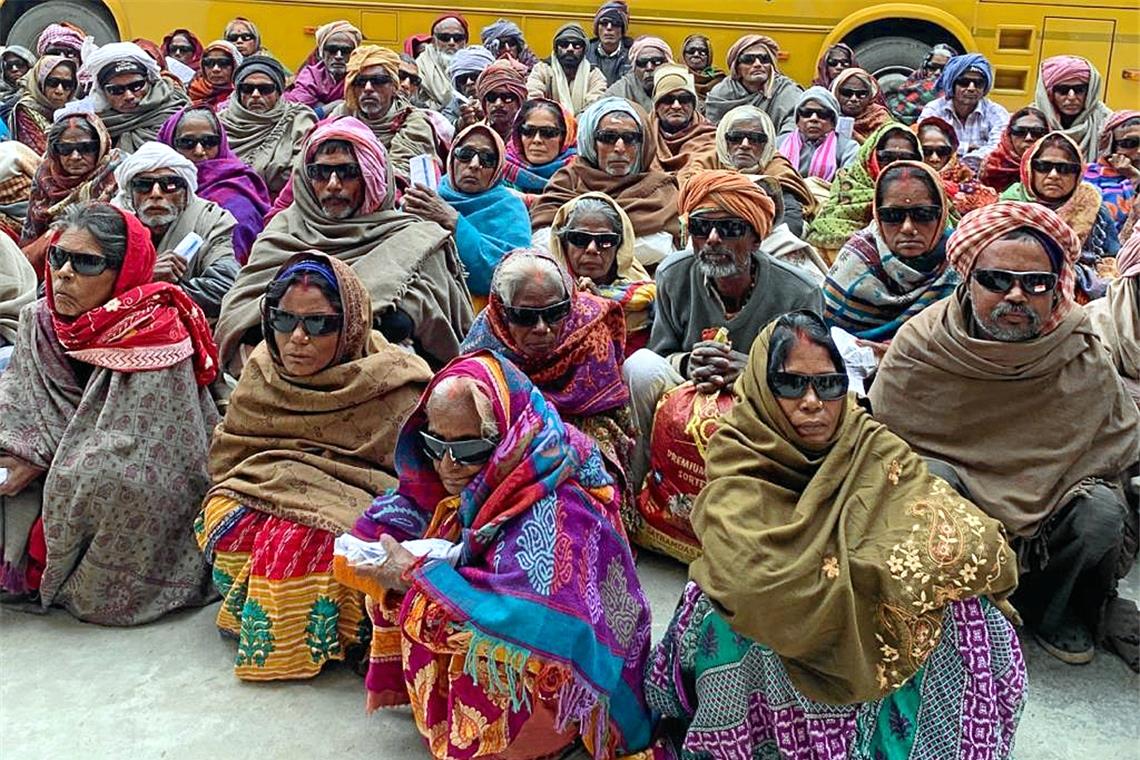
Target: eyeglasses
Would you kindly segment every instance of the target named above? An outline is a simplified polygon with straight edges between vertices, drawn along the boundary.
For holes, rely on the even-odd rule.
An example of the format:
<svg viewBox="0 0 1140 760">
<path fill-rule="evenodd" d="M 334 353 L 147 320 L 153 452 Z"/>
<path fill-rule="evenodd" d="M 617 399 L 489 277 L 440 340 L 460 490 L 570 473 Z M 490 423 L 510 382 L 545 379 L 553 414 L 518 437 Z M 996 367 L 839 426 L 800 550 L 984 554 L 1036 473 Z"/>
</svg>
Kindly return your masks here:
<svg viewBox="0 0 1140 760">
<path fill-rule="evenodd" d="M 835 118 L 831 111 L 824 109 L 802 108 L 797 111 L 797 118 L 807 120 L 814 116 L 819 119 L 825 121 L 831 121 Z"/>
<path fill-rule="evenodd" d="M 1128 137 L 1119 140 L 1115 140 L 1113 144 L 1114 148 L 1133 149 L 1140 147 L 1140 137 Z"/>
<path fill-rule="evenodd" d="M 343 323 L 343 317 L 339 314 L 298 315 L 278 308 L 270 308 L 269 313 L 269 325 L 274 331 L 282 333 L 292 333 L 300 323 L 304 331 L 310 338 L 339 332 Z"/>
<path fill-rule="evenodd" d="M 456 89 L 460 90 L 464 89 L 476 81 L 479 75 L 478 73 L 471 73 L 467 74 L 463 74 L 455 77 L 454 82 Z"/>
<path fill-rule="evenodd" d="M 769 373 L 769 387 L 777 398 L 794 399 L 802 398 L 806 394 L 809 384 L 814 390 L 816 395 L 820 400 L 831 401 L 843 398 L 848 391 L 849 381 L 847 375 L 843 373 L 804 374 L 774 371 Z"/>
<path fill-rule="evenodd" d="M 10 71 L 21 70 L 26 71 L 30 66 L 23 60 L 14 58 L 3 62 L 3 68 Z"/>
<path fill-rule="evenodd" d="M 556 40 L 556 46 L 560 49 L 568 49 L 572 48 L 576 50 L 585 50 L 585 45 L 582 41 L 571 39 L 573 40 Z"/>
<path fill-rule="evenodd" d="M 49 77 L 44 79 L 44 89 L 62 88 L 69 91 L 74 90 L 77 85 L 76 80 L 68 78 Z"/>
<path fill-rule="evenodd" d="M 78 60 L 80 56 L 79 50 L 69 47 L 53 46 L 48 48 L 44 51 L 43 55 L 59 55 L 74 60 Z"/>
<path fill-rule="evenodd" d="M 663 57 L 646 57 L 644 58 L 637 58 L 635 61 L 635 67 L 644 69 L 651 66 L 656 67 L 663 65 L 667 62 L 667 59 Z"/>
<path fill-rule="evenodd" d="M 707 56 L 708 54 L 707 49 L 699 47 L 693 47 L 683 50 L 683 54 L 689 56 L 699 56 L 697 55 Z"/>
<path fill-rule="evenodd" d="M 923 146 L 922 150 L 925 157 L 937 156 L 940 158 L 945 159 L 950 157 L 954 151 L 954 147 L 947 145 L 941 146 Z"/>
<path fill-rule="evenodd" d="M 360 76 L 353 80 L 352 86 L 356 89 L 363 90 L 367 85 L 371 85 L 374 89 L 378 89 L 383 86 L 390 85 L 394 82 L 391 77 L 387 75 L 375 75 L 373 76 Z"/>
<path fill-rule="evenodd" d="M 195 49 L 192 45 L 186 45 L 172 44 L 168 46 L 168 51 L 171 55 L 184 54 L 192 54 Z"/>
<path fill-rule="evenodd" d="M 997 269 L 975 269 L 972 274 L 975 281 L 984 288 L 992 292 L 1005 294 L 1012 290 L 1014 283 L 1018 284 L 1023 291 L 1031 295 L 1039 295 L 1053 291 L 1058 283 L 1058 276 L 1051 272 L 1015 272 Z"/>
<path fill-rule="evenodd" d="M 569 298 L 565 300 L 543 308 L 503 306 L 504 311 L 507 321 L 521 327 L 533 327 L 537 325 L 540 319 L 548 326 L 553 326 L 559 323 L 567 317 L 571 309 L 571 302 Z"/>
<path fill-rule="evenodd" d="M 54 244 L 48 248 L 48 260 L 52 270 L 59 271 L 70 261 L 72 269 L 75 273 L 84 276 L 96 276 L 104 272 L 111 264 L 105 256 L 90 253 L 70 251 Z"/>
<path fill-rule="evenodd" d="M 334 57 L 342 57 L 347 58 L 353 52 L 354 48 L 353 46 L 342 45 L 326 44 L 323 49 L 323 53 Z"/>
<path fill-rule="evenodd" d="M 1010 128 L 1010 134 L 1019 138 L 1023 138 L 1027 136 L 1031 136 L 1035 139 L 1039 139 L 1045 135 L 1048 131 L 1046 128 L 1026 126 L 1014 126 Z"/>
<path fill-rule="evenodd" d="M 69 143 L 58 141 L 51 144 L 52 151 L 59 156 L 69 156 L 77 152 L 82 155 L 94 155 L 99 153 L 100 145 L 97 141 L 88 141 Z"/>
<path fill-rule="evenodd" d="M 836 67 L 841 66 L 846 68 L 850 66 L 850 60 L 842 59 L 826 58 L 826 65 L 830 67 Z"/>
<path fill-rule="evenodd" d="M 879 162 L 880 166 L 885 168 L 886 165 L 899 161 L 917 161 L 922 158 L 915 153 L 907 151 L 887 150 L 876 151 L 876 156 Z"/>
<path fill-rule="evenodd" d="M 219 147 L 221 140 L 219 135 L 208 134 L 197 136 L 187 136 L 179 137 L 174 140 L 174 147 L 185 151 L 194 150 L 197 146 L 201 145 L 203 149 L 208 150 Z"/>
<path fill-rule="evenodd" d="M 902 225 L 905 219 L 910 218 L 914 224 L 926 224 L 938 221 L 942 215 L 942 210 L 940 206 L 930 205 L 921 205 L 908 207 L 878 207 L 877 214 L 880 223 L 888 225 Z"/>
<path fill-rule="evenodd" d="M 462 43 L 467 39 L 467 35 L 463 33 L 435 33 L 434 38 L 438 41 L 444 43 Z"/>
<path fill-rule="evenodd" d="M 424 454 L 429 458 L 435 461 L 442 461 L 446 455 L 450 455 L 452 461 L 459 465 L 478 465 L 485 464 L 491 457 L 497 447 L 497 442 L 484 438 L 447 441 L 434 437 L 427 432 L 421 430 L 420 435 Z"/>
<path fill-rule="evenodd" d="M 239 93 L 246 96 L 251 95 L 255 92 L 263 96 L 267 96 L 279 90 L 274 83 L 248 84 L 243 84 L 238 86 Z"/>
<path fill-rule="evenodd" d="M 226 36 L 226 40 L 232 43 L 253 41 L 257 37 L 252 33 L 247 32 L 243 33 L 232 33 Z"/>
<path fill-rule="evenodd" d="M 484 101 L 488 104 L 498 102 L 505 104 L 512 104 L 518 102 L 518 97 L 513 93 L 505 91 L 495 91 L 489 93 L 484 97 Z"/>
<path fill-rule="evenodd" d="M 497 165 L 498 161 L 498 156 L 495 151 L 487 150 L 481 150 L 468 146 L 462 146 L 454 150 L 454 158 L 461 163 L 467 163 L 477 156 L 480 166 L 484 168 L 491 168 Z"/>
<path fill-rule="evenodd" d="M 169 194 L 189 188 L 186 180 L 178 176 L 165 176 L 151 178 L 137 177 L 131 180 L 130 186 L 133 193 L 146 194 L 153 192 L 154 187 L 158 186 L 162 193 Z"/>
<path fill-rule="evenodd" d="M 1058 162 L 1039 159 L 1033 159 L 1030 163 L 1033 171 L 1042 174 L 1048 174 L 1054 171 L 1060 175 L 1069 176 L 1078 174 L 1081 170 L 1080 164 L 1068 162 Z"/>
<path fill-rule="evenodd" d="M 329 182 L 334 174 L 341 180 L 358 179 L 361 175 L 361 170 L 359 165 L 355 163 L 346 163 L 342 164 L 307 164 L 306 173 L 310 180 Z"/>
<path fill-rule="evenodd" d="M 415 74 L 402 70 L 398 72 L 399 81 L 403 82 L 408 81 L 415 86 L 419 86 L 423 83 L 421 77 Z"/>
<path fill-rule="evenodd" d="M 1060 84 L 1053 86 L 1051 91 L 1054 96 L 1063 96 L 1070 95 L 1083 96 L 1087 94 L 1089 87 L 1088 83 L 1082 84 Z"/>
<path fill-rule="evenodd" d="M 841 97 L 850 98 L 866 98 L 870 96 L 870 90 L 856 89 L 842 87 L 838 89 L 838 93 Z"/>
<path fill-rule="evenodd" d="M 562 137 L 564 133 L 560 128 L 547 126 L 537 126 L 525 124 L 519 127 L 521 137 L 532 138 L 537 135 L 545 139 L 553 139 Z"/>
<path fill-rule="evenodd" d="M 566 229 L 558 233 L 564 242 L 574 247 L 585 249 L 592 243 L 600 250 L 613 248 L 619 245 L 622 237 L 616 233 L 599 233 L 570 229 Z"/>
<path fill-rule="evenodd" d="M 750 66 L 758 62 L 762 64 L 769 64 L 773 61 L 769 55 L 762 53 L 757 53 L 753 54 L 743 54 L 738 57 L 737 61 L 738 65 Z"/>
<path fill-rule="evenodd" d="M 743 238 L 752 228 L 750 224 L 743 219 L 735 218 L 724 218 L 712 219 L 699 217 L 689 217 L 688 224 L 689 231 L 692 237 L 707 238 L 715 228 L 720 238 L 725 240 Z"/>
<path fill-rule="evenodd" d="M 221 57 L 217 58 L 203 58 L 201 62 L 202 69 L 221 69 L 233 67 L 234 61 L 228 57 Z"/>
<path fill-rule="evenodd" d="M 979 78 L 969 77 L 960 77 L 954 81 L 954 88 L 968 89 L 970 87 L 980 90 L 985 89 L 985 80 Z"/>
<path fill-rule="evenodd" d="M 627 145 L 642 143 L 642 135 L 638 132 L 631 132 L 607 130 L 603 130 L 595 133 L 595 137 L 596 141 L 604 144 L 611 145 L 616 144 L 620 139 Z"/>
<path fill-rule="evenodd" d="M 692 95 L 688 93 L 681 93 L 677 94 L 667 94 L 657 101 L 658 104 L 673 105 L 678 105 L 682 107 L 695 106 L 696 102 L 696 98 Z"/>
<path fill-rule="evenodd" d="M 932 73 L 940 73 L 944 68 L 944 64 L 936 63 L 927 63 L 924 68 L 928 71 Z"/>
<path fill-rule="evenodd" d="M 729 131 L 725 134 L 726 142 L 730 145 L 741 145 L 746 139 L 752 145 L 766 145 L 769 141 L 768 135 L 763 132 L 742 130 Z"/>
<path fill-rule="evenodd" d="M 128 91 L 135 94 L 139 93 L 147 87 L 148 83 L 144 78 L 123 84 L 109 84 L 102 87 L 105 94 L 117 97 L 122 95 Z"/>
</svg>

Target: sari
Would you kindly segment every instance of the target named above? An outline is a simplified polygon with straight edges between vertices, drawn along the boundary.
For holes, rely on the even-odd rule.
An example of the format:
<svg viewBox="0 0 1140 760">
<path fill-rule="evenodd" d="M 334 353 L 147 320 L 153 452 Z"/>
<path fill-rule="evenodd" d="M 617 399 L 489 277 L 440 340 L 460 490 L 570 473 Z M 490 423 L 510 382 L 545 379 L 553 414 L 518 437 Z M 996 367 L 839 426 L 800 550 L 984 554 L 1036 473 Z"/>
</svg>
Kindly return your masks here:
<svg viewBox="0 0 1140 760">
<path fill-rule="evenodd" d="M 650 635 L 650 613 L 616 509 L 616 492 L 593 443 L 562 419 L 521 370 L 490 351 L 458 358 L 436 376 L 401 432 L 396 452 L 399 488 L 377 498 L 353 531 L 358 537 L 374 541 L 385 533 L 396 539 L 441 538 L 462 546 L 457 568 L 445 561 L 419 561 L 408 570 L 409 592 L 369 598 L 374 634 L 366 685 L 369 709 L 409 703 L 432 756 L 446 760 L 507 756 L 525 758 L 555 756 L 580 738 L 593 757 L 614 759 L 646 748 L 653 728 L 642 695 L 642 679 Z M 486 465 L 457 497 L 448 496 L 418 440 L 426 424 L 425 402 L 442 378 L 469 377 L 488 389 L 502 441 Z"/>
<path fill-rule="evenodd" d="M 42 57 L 23 79 L 25 93 L 15 104 L 9 116 L 11 139 L 17 140 L 27 145 L 40 156 L 47 151 L 47 134 L 51 126 L 56 106 L 47 100 L 43 90 L 45 80 L 52 70 L 62 64 L 69 65 L 74 79 L 77 70 L 75 62 L 63 56 L 52 55 Z"/>
<path fill-rule="evenodd" d="M 254 241 L 264 228 L 263 220 L 271 206 L 268 188 L 260 175 L 234 153 L 229 144 L 226 128 L 216 115 L 210 114 L 218 133 L 220 141 L 217 157 L 197 162 L 198 196 L 215 203 L 229 211 L 237 222 L 232 234 L 235 259 L 245 265 Z M 165 122 L 158 134 L 158 140 L 173 147 L 178 126 L 188 111 L 195 107 L 191 106 L 181 110 Z"/>
<path fill-rule="evenodd" d="M 512 130 L 511 140 L 506 149 L 506 160 L 503 169 L 503 179 L 506 185 L 519 193 L 528 208 L 535 204 L 556 172 L 571 163 L 577 156 L 577 123 L 572 113 L 564 106 L 555 101 L 537 97 L 537 100 L 557 106 L 560 112 L 564 128 L 564 132 L 558 155 L 547 164 L 535 165 L 526 159 L 519 129 L 522 125 L 521 121 L 517 121 Z"/>
<path fill-rule="evenodd" d="M 269 337 L 257 347 L 242 373 L 210 449 L 211 486 L 194 527 L 198 544 L 213 568 L 212 579 L 223 600 L 216 619 L 219 630 L 238 640 L 235 674 L 246 681 L 314 677 L 328 661 L 343 660 L 350 649 L 368 641 L 362 594 L 337 582 L 332 575 L 332 547 L 335 536 L 350 529 L 378 493 L 396 485 L 393 451 L 403 418 L 410 412 L 432 373 L 421 359 L 389 343 L 372 328 L 372 309 L 366 288 L 347 265 L 318 252 L 296 254 L 279 271 L 276 280 L 300 270 L 335 283 L 342 306 L 343 320 L 334 363 L 311 376 L 293 377 L 284 370 L 272 329 L 263 317 L 263 333 Z"/>
<path fill-rule="evenodd" d="M 81 620 L 106 625 L 137 625 L 181 607 L 202 605 L 211 599 L 207 570 L 186 529 L 208 485 L 205 458 L 217 412 L 207 387 L 217 375 L 216 349 L 203 313 L 175 284 L 151 282 L 156 255 L 148 230 L 129 213 L 120 211 L 128 232 L 125 256 L 110 301 L 71 319 L 55 312 L 51 278 L 45 279 L 46 297 L 23 309 L 13 360 L 0 379 L 0 450 L 43 470 L 46 474 L 15 497 L 5 497 L 0 519 L 4 563 L 0 575 L 3 587 L 15 593 L 38 589 L 42 608 L 59 605 Z"/>
<path fill-rule="evenodd" d="M 962 162 L 958 153 L 959 139 L 953 127 L 940 117 L 928 117 L 919 121 L 914 130 L 921 140 L 922 130 L 927 127 L 936 128 L 943 134 L 954 151 L 946 164 L 938 173 L 947 197 L 953 205 L 952 223 L 956 223 L 961 217 L 973 210 L 996 202 L 999 198 L 998 191 L 980 182 L 972 169 Z"/>
<path fill-rule="evenodd" d="M 1046 114 L 1034 106 L 1026 106 L 1013 114 L 996 147 L 984 160 L 979 175 L 981 183 L 992 188 L 1000 194 L 1020 179 L 1021 156 L 1015 154 L 1009 129 L 1011 125 L 1015 124 L 1024 116 L 1032 114 L 1040 118 L 1043 124 L 1048 123 Z"/>
<path fill-rule="evenodd" d="M 1026 671 L 1011 619 L 1018 620 L 1007 598 L 1017 584 L 1016 560 L 1000 525 L 929 472 L 924 460 L 847 396 L 832 438 L 821 447 L 808 446 L 796 433 L 779 406 L 767 380 L 772 323 L 758 336 L 737 387 L 741 399 L 724 417 L 708 448 L 709 483 L 697 500 L 692 521 L 705 551 L 690 567 L 690 582 L 664 641 L 653 652 L 646 680 L 650 705 L 676 721 L 672 738 L 686 759 L 725 745 L 739 748 L 739 756 L 879 757 L 1009 757 L 1018 720 L 1026 695 Z"/>
</svg>

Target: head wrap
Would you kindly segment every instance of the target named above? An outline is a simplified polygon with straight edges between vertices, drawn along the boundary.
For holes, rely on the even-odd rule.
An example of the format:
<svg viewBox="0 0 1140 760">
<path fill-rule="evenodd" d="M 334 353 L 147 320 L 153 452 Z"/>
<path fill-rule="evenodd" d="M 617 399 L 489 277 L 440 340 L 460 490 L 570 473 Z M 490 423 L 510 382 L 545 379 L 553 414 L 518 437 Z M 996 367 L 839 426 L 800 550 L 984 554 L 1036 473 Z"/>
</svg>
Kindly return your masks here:
<svg viewBox="0 0 1140 760">
<path fill-rule="evenodd" d="M 828 90 L 838 97 L 838 90 L 846 84 L 849 80 L 857 78 L 867 85 L 870 91 L 870 98 L 869 103 L 880 102 L 881 89 L 877 79 L 863 68 L 857 66 L 853 66 L 845 69 L 836 76 L 828 88 Z"/>
<path fill-rule="evenodd" d="M 509 19 L 500 18 L 481 30 L 481 42 L 495 56 L 499 55 L 502 39 L 516 38 L 522 42 L 524 38 L 521 28 Z"/>
<path fill-rule="evenodd" d="M 189 29 L 180 28 L 172 31 L 164 37 L 160 50 L 164 56 L 174 57 L 170 52 L 170 46 L 173 42 L 175 36 L 182 35 L 186 37 L 193 49 L 191 59 L 185 64 L 197 70 L 204 50 L 202 43 Z"/>
<path fill-rule="evenodd" d="M 985 80 L 985 86 L 983 94 L 988 94 L 993 85 L 993 68 L 989 61 L 982 55 L 978 53 L 969 53 L 951 57 L 945 65 L 936 86 L 945 91 L 947 97 L 952 96 L 955 81 L 961 76 L 972 69 L 978 70 L 983 76 Z"/>
<path fill-rule="evenodd" d="M 735 107 L 728 111 L 717 125 L 716 140 L 718 160 L 722 167 L 731 168 L 733 164 L 727 142 L 727 134 L 737 122 L 756 119 L 761 122 L 763 132 L 768 138 L 757 165 L 758 169 L 763 170 L 775 156 L 777 137 L 774 125 L 769 115 L 762 109 L 749 105 Z"/>
<path fill-rule="evenodd" d="M 955 129 L 950 124 L 940 117 L 934 116 L 929 116 L 919 121 L 915 127 L 915 133 L 919 138 L 920 146 L 922 131 L 927 127 L 934 127 L 941 131 L 956 153 L 960 142 L 960 141 Z"/>
<path fill-rule="evenodd" d="M 964 216 L 949 239 L 947 246 L 947 259 L 965 280 L 969 279 L 980 253 L 995 241 L 1020 228 L 1029 228 L 1042 233 L 1057 244 L 1064 258 L 1059 273 L 1059 287 L 1060 297 L 1043 329 L 1043 334 L 1052 331 L 1074 306 L 1075 264 L 1080 255 L 1080 242 L 1075 232 L 1053 211 L 1039 204 L 1014 201 L 1001 201 L 970 212 Z"/>
<path fill-rule="evenodd" d="M 467 127 L 457 134 L 453 144 L 453 149 L 449 155 L 447 167 L 447 174 L 454 178 L 456 157 L 454 148 L 460 147 L 466 137 L 476 132 L 481 132 L 486 135 L 492 140 L 498 157 L 498 161 L 488 188 L 492 187 L 498 183 L 502 176 L 505 164 L 506 147 L 502 139 L 487 123 L 478 122 Z"/>
<path fill-rule="evenodd" d="M 514 94 L 520 105 L 527 100 L 528 94 L 527 83 L 527 71 L 525 65 L 510 59 L 499 59 L 490 64 L 480 75 L 476 82 L 476 90 L 477 96 L 481 101 L 490 93 L 495 91 L 506 90 Z"/>
<path fill-rule="evenodd" d="M 797 102 L 796 112 L 806 103 L 813 100 L 832 112 L 836 122 L 842 113 L 838 100 L 828 89 L 817 85 L 815 85 L 802 92 Z"/>
<path fill-rule="evenodd" d="M 79 81 L 96 81 L 98 85 L 94 91 L 93 105 L 96 112 L 103 111 L 108 107 L 102 92 L 102 86 L 112 75 L 132 71 L 144 73 L 149 82 L 156 81 L 161 73 L 156 62 L 138 45 L 128 42 L 118 42 L 101 46 L 85 59 L 79 71 Z M 121 64 L 123 69 L 118 70 Z"/>
<path fill-rule="evenodd" d="M 1132 119 L 1140 119 L 1140 111 L 1136 110 L 1122 110 L 1117 112 L 1106 121 L 1101 131 L 1098 143 L 1098 155 L 1103 158 L 1110 154 L 1113 144 L 1113 131 Z"/>
<path fill-rule="evenodd" d="M 480 45 L 471 45 L 456 52 L 448 68 L 448 78 L 454 83 L 455 79 L 461 76 L 474 73 L 479 74 L 496 60 L 487 49 Z"/>
<path fill-rule="evenodd" d="M 251 21 L 247 18 L 238 16 L 227 23 L 224 29 L 223 38 L 228 37 L 238 23 L 245 25 L 254 36 L 255 50 L 260 50 L 261 46 L 261 36 L 258 27 Z"/>
<path fill-rule="evenodd" d="M 611 113 L 627 114 L 637 120 L 644 142 L 648 141 L 646 126 L 641 111 L 624 98 L 618 97 L 605 97 L 589 106 L 579 117 L 578 134 L 578 146 L 579 156 L 589 164 L 596 167 L 598 159 L 597 148 L 594 135 L 602 118 Z M 631 173 L 638 173 L 645 169 L 641 164 L 639 152 L 639 159 Z"/>
<path fill-rule="evenodd" d="M 683 90 L 696 98 L 697 94 L 693 75 L 686 66 L 675 64 L 665 64 L 654 70 L 654 86 L 653 97 L 654 103 L 666 94 L 679 90 Z"/>
<path fill-rule="evenodd" d="M 197 169 L 191 161 L 168 145 L 157 141 L 149 141 L 142 144 L 138 150 L 130 154 L 126 154 L 114 172 L 119 191 L 114 201 L 115 205 L 130 210 L 134 210 L 130 183 L 138 174 L 162 170 L 173 170 L 175 174 L 186 182 L 190 193 L 195 194 L 198 186 Z"/>
<path fill-rule="evenodd" d="M 634 40 L 628 52 L 628 58 L 631 63 L 635 63 L 638 58 L 645 54 L 657 52 L 664 56 L 668 62 L 674 62 L 672 51 L 667 42 L 658 37 L 643 35 Z"/>
<path fill-rule="evenodd" d="M 717 209 L 745 219 L 761 239 L 770 234 L 775 212 L 775 205 L 771 198 L 757 185 L 745 175 L 733 170 L 708 170 L 692 175 L 681 189 L 678 204 L 679 210 L 687 226 L 690 216 L 700 211 Z"/>
<path fill-rule="evenodd" d="M 212 41 L 204 47 L 203 54 L 203 58 L 210 50 L 222 50 L 234 61 L 235 69 L 244 62 L 244 57 L 237 48 L 235 44 L 224 39 Z"/>
<path fill-rule="evenodd" d="M 85 38 L 83 30 L 68 23 L 64 22 L 49 24 L 39 36 L 36 46 L 37 55 L 43 56 L 50 47 L 64 47 L 76 50 L 77 52 L 82 51 Z"/>
<path fill-rule="evenodd" d="M 596 37 L 598 26 L 602 20 L 607 19 L 618 22 L 624 32 L 629 26 L 629 11 L 627 3 L 623 0 L 613 0 L 602 4 L 596 13 L 594 19 L 594 32 Z"/>
<path fill-rule="evenodd" d="M 358 105 L 357 91 L 352 85 L 363 69 L 375 66 L 382 66 L 394 83 L 398 81 L 400 58 L 398 54 L 386 48 L 374 45 L 360 45 L 353 50 L 347 62 L 347 72 L 345 78 L 345 104 L 348 112 L 355 112 Z"/>
<path fill-rule="evenodd" d="M 1126 243 L 1122 245 L 1117 255 L 1118 277 L 1140 277 L 1140 235 L 1133 234 Z"/>
<path fill-rule="evenodd" d="M 247 77 L 253 74 L 264 74 L 272 80 L 280 92 L 284 92 L 287 73 L 281 64 L 273 58 L 265 55 L 256 54 L 244 59 L 240 65 L 235 69 L 234 78 L 235 85 L 239 84 Z"/>
<path fill-rule="evenodd" d="M 442 22 L 449 19 L 456 20 L 462 27 L 465 33 L 469 35 L 469 24 L 463 15 L 456 13 L 445 13 L 438 16 L 432 23 L 431 30 L 433 36 L 434 34 L 434 29 Z"/>
<path fill-rule="evenodd" d="M 553 39 L 555 41 L 567 38 L 580 40 L 585 45 L 588 41 L 587 36 L 582 26 L 574 21 L 563 25 L 556 30 Z"/>
<path fill-rule="evenodd" d="M 359 45 L 362 40 L 362 35 L 361 31 L 347 21 L 343 20 L 338 20 L 326 24 L 319 27 L 316 31 L 316 48 L 318 52 L 323 51 L 325 45 L 332 36 L 339 34 L 346 34 L 352 38 L 354 46 Z"/>
<path fill-rule="evenodd" d="M 1073 160 L 1081 166 L 1077 178 L 1083 177 L 1087 168 L 1087 164 L 1077 143 L 1065 132 L 1058 130 L 1048 133 L 1026 150 L 1021 159 L 1019 169 L 1019 180 L 1026 198 L 1040 202 L 1033 185 L 1033 176 L 1032 161 L 1038 158 L 1045 148 L 1061 144 L 1070 150 L 1073 156 Z M 1067 203 L 1081 188 L 1082 182 L 1078 180 L 1072 192 L 1062 201 Z M 1062 213 L 1067 213 L 1061 209 L 1057 208 Z"/>
<path fill-rule="evenodd" d="M 414 34 L 405 39 L 404 44 L 404 52 L 410 57 L 415 58 L 415 49 L 416 45 L 424 45 L 432 42 L 433 36 L 430 34 Z"/>
<path fill-rule="evenodd" d="M 1091 76 L 1091 64 L 1085 59 L 1080 57 L 1068 55 L 1060 55 L 1043 60 L 1041 66 L 1041 76 L 1046 88 L 1050 89 L 1055 85 L 1063 81 L 1074 79 L 1082 83 L 1089 83 Z"/>
<path fill-rule="evenodd" d="M 844 43 L 835 43 L 827 47 L 822 56 L 818 59 L 817 66 L 816 75 L 811 84 L 831 88 L 834 81 L 828 72 L 828 67 L 827 60 L 831 51 L 838 50 L 845 53 L 850 64 L 848 68 L 854 68 L 859 67 L 854 51 L 851 47 Z"/>
<path fill-rule="evenodd" d="M 733 78 L 737 78 L 736 66 L 737 60 L 742 53 L 758 44 L 764 45 L 772 61 L 773 72 L 778 72 L 778 57 L 779 47 L 777 42 L 772 38 L 764 35 L 750 34 L 740 38 L 730 47 L 727 53 L 727 63 L 730 74 Z"/>
<path fill-rule="evenodd" d="M 346 141 L 352 145 L 365 187 L 365 199 L 359 213 L 365 216 L 381 208 L 387 196 L 388 163 L 387 152 L 370 128 L 354 117 L 346 116 L 334 120 L 322 122 L 311 132 L 306 144 L 305 162 L 312 162 L 320 145 L 331 140 Z"/>
</svg>

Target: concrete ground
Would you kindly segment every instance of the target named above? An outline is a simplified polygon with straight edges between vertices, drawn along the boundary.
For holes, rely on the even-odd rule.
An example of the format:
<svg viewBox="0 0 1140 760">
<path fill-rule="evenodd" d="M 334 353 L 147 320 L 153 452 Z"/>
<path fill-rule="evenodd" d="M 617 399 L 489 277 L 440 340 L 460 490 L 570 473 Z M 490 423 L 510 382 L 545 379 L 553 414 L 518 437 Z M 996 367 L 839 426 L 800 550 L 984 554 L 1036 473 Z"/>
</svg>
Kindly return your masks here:
<svg viewBox="0 0 1140 760">
<path fill-rule="evenodd" d="M 232 676 L 234 643 L 219 637 L 213 623 L 217 606 L 179 613 L 149 625 L 131 629 L 112 629 L 83 624 L 58 609 L 42 617 L 5 609 L 0 612 L 0 758 L 7 760 L 81 758 L 364 758 L 386 760 L 428 757 L 407 709 L 364 715 L 362 679 L 343 666 L 332 666 L 313 681 L 251 685 Z M 1075 668 L 1056 661 L 1029 639 L 1022 639 L 1030 675 L 1030 697 L 1020 725 L 1015 754 L 1017 760 L 1140 759 L 1140 680 L 1117 657 L 1102 651 L 1090 665 Z M 643 553 L 639 568 L 654 610 L 654 641 L 662 637 L 685 579 L 684 568 L 665 559 Z M 1124 584 L 1123 593 L 1134 600 L 1140 587 L 1140 572 L 1134 571 Z"/>
</svg>

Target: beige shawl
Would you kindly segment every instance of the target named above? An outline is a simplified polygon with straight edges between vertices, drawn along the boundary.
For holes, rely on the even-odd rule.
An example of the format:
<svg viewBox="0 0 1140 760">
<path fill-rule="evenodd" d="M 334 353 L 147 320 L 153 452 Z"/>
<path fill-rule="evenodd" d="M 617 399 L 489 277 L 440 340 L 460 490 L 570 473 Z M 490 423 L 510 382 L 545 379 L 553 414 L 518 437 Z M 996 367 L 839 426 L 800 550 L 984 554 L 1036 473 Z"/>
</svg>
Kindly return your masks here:
<svg viewBox="0 0 1140 760">
<path fill-rule="evenodd" d="M 0 233 L 0 339 L 9 344 L 13 344 L 16 338 L 19 321 L 20 310 L 35 299 L 37 282 L 37 278 L 34 270 L 21 250 L 7 235 Z"/>
<path fill-rule="evenodd" d="M 587 107 L 602 98 L 608 85 L 603 73 L 583 58 L 572 82 L 568 81 L 564 71 L 554 56 L 550 62 L 540 61 L 535 66 L 528 78 L 528 95 L 532 98 L 548 98 L 556 101 L 576 116 Z"/>
<path fill-rule="evenodd" d="M 1133 400 L 1140 406 L 1140 277 L 1123 277 L 1110 283 L 1105 297 L 1091 302 L 1085 307 L 1090 317 L 1094 330 L 1109 352 L 1112 362 Z"/>
<path fill-rule="evenodd" d="M 425 96 L 429 106 L 436 110 L 442 109 L 451 101 L 454 91 L 452 82 L 447 72 L 448 67 L 432 44 L 428 44 L 417 57 L 416 62 L 422 82 L 421 93 Z"/>
<path fill-rule="evenodd" d="M 232 97 L 228 107 L 218 116 L 225 126 L 230 146 L 236 155 L 253 168 L 265 181 L 272 196 L 276 196 L 288 181 L 293 163 L 303 144 L 305 136 L 318 120 L 309 106 L 280 99 L 274 108 L 264 113 L 255 113 L 242 106 L 237 97 Z"/>
</svg>

